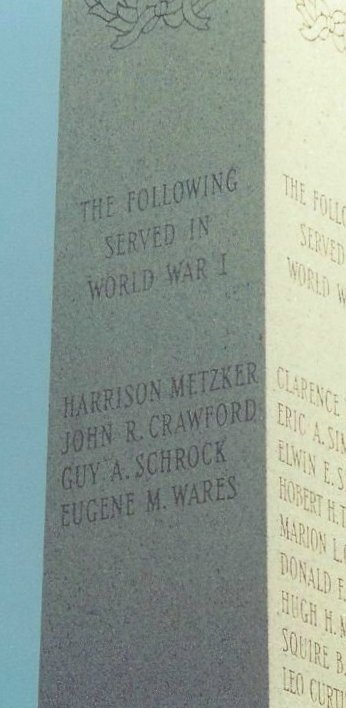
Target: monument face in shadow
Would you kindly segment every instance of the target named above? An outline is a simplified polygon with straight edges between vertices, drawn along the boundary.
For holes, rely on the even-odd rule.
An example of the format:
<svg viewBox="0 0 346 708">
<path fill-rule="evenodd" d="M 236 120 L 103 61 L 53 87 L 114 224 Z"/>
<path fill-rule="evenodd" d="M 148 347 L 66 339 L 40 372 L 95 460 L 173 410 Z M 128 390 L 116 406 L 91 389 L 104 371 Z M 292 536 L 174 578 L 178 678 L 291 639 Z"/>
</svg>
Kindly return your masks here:
<svg viewBox="0 0 346 708">
<path fill-rule="evenodd" d="M 345 406 L 335 365 L 335 335 L 325 332 L 331 308 L 340 317 L 343 305 L 331 299 L 335 277 L 343 272 L 345 211 L 332 177 L 314 179 L 311 153 L 320 137 L 303 104 L 315 61 L 325 91 L 331 91 L 323 51 L 334 51 L 332 62 L 345 58 L 332 42 L 305 40 L 321 23 L 314 2 L 285 9 L 285 28 L 272 3 L 196 0 L 118 1 L 72 0 L 63 3 L 63 25 L 54 292 L 40 687 L 39 708 L 285 708 L 320 705 L 324 694 L 331 708 L 346 708 L 343 639 L 343 518 L 337 488 L 344 483 L 342 418 Z"/>
</svg>

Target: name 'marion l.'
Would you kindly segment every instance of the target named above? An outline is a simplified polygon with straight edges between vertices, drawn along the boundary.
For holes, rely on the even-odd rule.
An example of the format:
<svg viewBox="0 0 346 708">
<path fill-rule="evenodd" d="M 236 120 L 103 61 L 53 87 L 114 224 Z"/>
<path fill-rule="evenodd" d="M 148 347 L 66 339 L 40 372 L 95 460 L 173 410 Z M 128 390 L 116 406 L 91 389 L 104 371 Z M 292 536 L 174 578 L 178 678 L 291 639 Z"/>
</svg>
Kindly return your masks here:
<svg viewBox="0 0 346 708">
<path fill-rule="evenodd" d="M 58 176 L 39 708 L 346 708 L 346 259 L 345 76 L 346 68 L 346 0 L 262 0 L 63 0 L 63 12 Z"/>
</svg>

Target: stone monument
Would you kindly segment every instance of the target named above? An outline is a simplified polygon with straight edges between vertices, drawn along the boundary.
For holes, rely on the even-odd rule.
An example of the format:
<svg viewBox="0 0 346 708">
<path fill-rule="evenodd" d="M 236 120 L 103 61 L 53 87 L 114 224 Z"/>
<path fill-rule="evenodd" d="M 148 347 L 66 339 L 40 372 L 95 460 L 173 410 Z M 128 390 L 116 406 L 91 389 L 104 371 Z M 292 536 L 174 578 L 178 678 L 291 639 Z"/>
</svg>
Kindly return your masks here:
<svg viewBox="0 0 346 708">
<path fill-rule="evenodd" d="M 346 351 L 345 306 L 346 197 L 342 179 L 346 138 L 343 126 L 343 76 L 346 69 L 346 2 L 290 0 L 286 3 L 221 0 L 64 0 L 47 490 L 39 708 L 314 708 L 346 708 L 346 385 L 342 351 Z"/>
</svg>

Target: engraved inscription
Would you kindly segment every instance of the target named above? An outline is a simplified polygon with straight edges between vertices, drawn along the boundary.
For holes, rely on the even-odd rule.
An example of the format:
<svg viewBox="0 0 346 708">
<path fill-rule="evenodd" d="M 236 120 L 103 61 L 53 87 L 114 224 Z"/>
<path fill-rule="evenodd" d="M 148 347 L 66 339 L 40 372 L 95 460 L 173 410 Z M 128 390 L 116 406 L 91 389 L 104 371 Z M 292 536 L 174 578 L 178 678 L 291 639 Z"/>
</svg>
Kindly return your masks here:
<svg viewBox="0 0 346 708">
<path fill-rule="evenodd" d="M 177 289 L 195 283 L 199 285 L 214 278 L 225 278 L 228 273 L 229 260 L 227 251 L 214 248 L 212 253 L 206 254 L 205 244 L 215 243 L 218 239 L 217 214 L 202 212 L 203 204 L 208 200 L 209 206 L 213 201 L 217 209 L 221 200 L 231 200 L 237 197 L 239 176 L 237 167 L 227 167 L 208 174 L 196 175 L 161 184 L 143 185 L 129 190 L 122 200 L 113 194 L 91 196 L 79 203 L 79 214 L 82 228 L 91 235 L 95 244 L 98 231 L 102 230 L 101 250 L 97 249 L 96 273 L 90 272 L 85 279 L 85 293 L 95 306 L 115 300 L 123 300 L 131 296 L 146 297 L 149 293 L 156 297 L 160 289 Z M 156 216 L 161 211 L 165 212 L 169 208 L 174 219 L 168 222 Z M 180 212 L 196 204 L 196 212 L 187 213 L 184 222 L 179 216 Z M 186 247 L 183 259 L 179 253 L 182 246 Z M 164 260 L 156 258 L 162 254 L 167 254 Z"/>
<path fill-rule="evenodd" d="M 283 181 L 284 194 L 291 204 L 308 213 L 307 217 L 303 215 L 296 230 L 296 242 L 301 250 L 302 256 L 294 256 L 286 253 L 287 271 L 288 277 L 294 286 L 308 291 L 313 295 L 338 304 L 343 310 L 346 306 L 346 284 L 343 274 L 346 262 L 346 254 L 344 241 L 346 229 L 346 205 L 336 198 L 325 191 L 317 188 L 309 189 L 305 182 L 294 176 L 283 174 Z"/>
<path fill-rule="evenodd" d="M 281 540 L 278 561 L 281 583 L 279 604 L 282 618 L 281 638 L 282 666 L 282 691 L 313 705 L 328 705 L 332 708 L 345 707 L 346 694 L 342 687 L 346 674 L 345 656 L 346 548 L 345 539 L 346 521 L 345 476 L 342 458 L 346 453 L 345 433 L 339 420 L 346 420 L 345 402 L 342 396 L 327 385 L 313 380 L 284 366 L 279 366 L 276 371 L 277 407 L 277 483 L 279 505 L 277 519 L 279 536 Z M 308 665 L 318 671 L 313 678 L 307 669 Z"/>
<path fill-rule="evenodd" d="M 295 705 L 324 705 L 330 708 L 344 708 L 346 704 L 345 680 L 346 676 L 346 535 L 346 478 L 345 467 L 346 445 L 346 397 L 341 387 L 342 381 L 330 383 L 328 368 L 315 367 L 314 373 L 309 374 L 309 365 L 314 365 L 309 358 L 299 366 L 282 360 L 282 354 L 273 373 L 273 433 L 271 455 L 277 507 L 275 518 L 277 533 L 277 604 L 281 626 L 277 627 L 278 650 L 281 656 L 281 693 Z M 294 211 L 298 221 L 297 228 L 291 220 L 287 251 L 280 254 L 278 262 L 286 263 L 286 292 L 292 317 L 308 313 L 306 306 L 313 302 L 314 310 L 329 321 L 329 311 L 342 313 L 345 306 L 344 286 L 346 213 L 346 205 L 327 188 L 309 186 L 306 180 L 284 173 L 282 177 L 282 196 L 289 212 Z M 319 333 L 306 328 L 306 335 L 313 338 L 317 354 Z M 305 292 L 300 301 L 296 296 L 296 290 Z"/>
<path fill-rule="evenodd" d="M 171 374 L 171 378 L 129 383 L 99 390 L 83 390 L 77 394 L 72 392 L 62 396 L 61 417 L 65 422 L 60 447 L 61 466 L 60 471 L 61 487 L 63 495 L 61 506 L 61 526 L 66 528 L 105 521 L 114 521 L 118 516 L 131 517 L 136 513 L 163 513 L 170 509 L 185 511 L 194 506 L 202 508 L 206 505 L 231 502 L 238 496 L 238 470 L 232 459 L 231 449 L 233 437 L 241 427 L 251 428 L 258 420 L 257 390 L 260 382 L 256 362 L 246 361 L 195 371 Z M 108 419 L 106 423 L 98 424 L 106 415 Z"/>
</svg>

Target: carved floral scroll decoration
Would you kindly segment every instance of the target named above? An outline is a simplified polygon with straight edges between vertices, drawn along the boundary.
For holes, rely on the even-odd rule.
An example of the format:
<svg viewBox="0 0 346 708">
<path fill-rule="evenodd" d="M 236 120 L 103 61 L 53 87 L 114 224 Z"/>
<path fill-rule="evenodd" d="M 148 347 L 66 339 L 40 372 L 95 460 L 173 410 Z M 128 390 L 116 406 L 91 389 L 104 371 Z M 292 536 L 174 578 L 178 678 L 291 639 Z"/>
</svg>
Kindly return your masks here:
<svg viewBox="0 0 346 708">
<path fill-rule="evenodd" d="M 114 31 L 114 38 L 111 46 L 115 49 L 122 49 L 131 45 L 141 36 L 153 31 L 158 25 L 163 24 L 173 29 L 179 29 L 185 22 L 193 28 L 201 31 L 209 29 L 210 16 L 206 14 L 207 7 L 216 0 L 85 0 L 88 10 L 88 14 L 96 16 L 105 22 L 108 28 Z"/>
<path fill-rule="evenodd" d="M 338 52 L 346 52 L 346 12 L 339 10 L 331 10 L 326 0 L 296 0 L 297 9 L 303 19 L 303 24 L 300 29 L 302 35 L 306 40 L 311 42 L 319 40 L 325 41 L 331 38 Z"/>
</svg>

